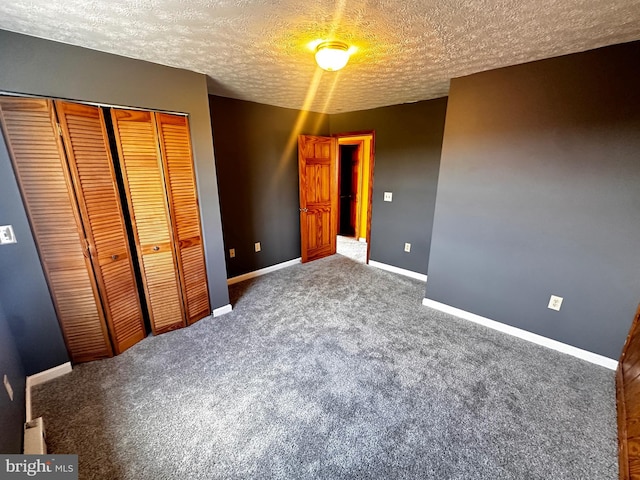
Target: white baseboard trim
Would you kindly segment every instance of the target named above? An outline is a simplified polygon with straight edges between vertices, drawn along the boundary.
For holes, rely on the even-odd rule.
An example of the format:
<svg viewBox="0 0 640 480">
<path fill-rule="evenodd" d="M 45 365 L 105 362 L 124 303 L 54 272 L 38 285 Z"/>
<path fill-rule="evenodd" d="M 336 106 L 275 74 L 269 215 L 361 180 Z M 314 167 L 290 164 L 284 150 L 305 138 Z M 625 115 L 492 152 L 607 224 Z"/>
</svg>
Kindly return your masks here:
<svg viewBox="0 0 640 480">
<path fill-rule="evenodd" d="M 390 265 L 378 262 L 373 260 L 369 260 L 369 265 L 377 268 L 402 275 L 425 282 L 427 281 L 427 275 L 422 274 Z"/>
<path fill-rule="evenodd" d="M 223 315 L 232 311 L 232 304 L 228 304 L 221 307 L 219 307 L 213 310 L 213 314 L 212 315 L 214 318 Z"/>
<path fill-rule="evenodd" d="M 365 242 L 366 244 L 366 238 L 362 237 L 358 237 L 360 238 L 358 240 L 361 242 Z"/>
<path fill-rule="evenodd" d="M 26 377 L 25 401 L 26 417 L 26 422 L 32 421 L 31 388 L 36 385 L 44 383 L 53 379 L 64 375 L 72 371 L 72 367 L 70 362 L 65 363 L 60 365 L 36 374 L 32 375 Z"/>
<path fill-rule="evenodd" d="M 295 259 L 274 265 L 268 267 L 244 274 L 234 277 L 227 279 L 228 286 L 237 283 L 269 273 L 301 263 L 301 257 Z"/>
<path fill-rule="evenodd" d="M 618 365 L 617 361 L 601 355 L 566 344 L 531 332 L 499 322 L 430 299 L 424 298 L 422 302 L 423 305 L 458 317 L 525 340 L 581 359 L 589 362 L 612 370 L 616 370 Z"/>
</svg>

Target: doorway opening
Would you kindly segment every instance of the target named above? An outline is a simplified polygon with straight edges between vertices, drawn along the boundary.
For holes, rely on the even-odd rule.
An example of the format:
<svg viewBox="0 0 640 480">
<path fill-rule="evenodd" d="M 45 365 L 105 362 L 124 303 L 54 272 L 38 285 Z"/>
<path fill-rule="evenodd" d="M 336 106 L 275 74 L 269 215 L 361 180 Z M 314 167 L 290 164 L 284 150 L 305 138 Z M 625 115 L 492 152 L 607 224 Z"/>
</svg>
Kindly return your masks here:
<svg viewBox="0 0 640 480">
<path fill-rule="evenodd" d="M 360 145 L 339 145 L 340 170 L 339 197 L 339 219 L 338 236 L 357 237 L 358 222 L 359 212 L 357 208 L 359 190 L 358 179 L 358 172 L 360 165 Z"/>
<path fill-rule="evenodd" d="M 371 209 L 371 194 L 373 182 L 373 132 L 352 134 L 340 134 L 336 135 L 338 139 L 339 196 L 337 252 L 362 263 L 368 263 L 369 256 Z"/>
<path fill-rule="evenodd" d="M 374 143 L 375 135 L 373 131 L 339 134 L 329 137 L 306 135 L 299 135 L 298 140 L 299 199 L 301 245 L 301 259 L 302 263 L 319 259 L 337 253 L 338 236 L 340 232 L 346 233 L 340 237 L 348 239 L 364 244 L 359 248 L 366 249 L 363 263 L 368 263 L 370 254 L 371 232 L 371 212 L 374 160 Z M 344 182 L 344 189 L 339 187 Z M 343 161 L 345 166 L 341 168 Z"/>
</svg>

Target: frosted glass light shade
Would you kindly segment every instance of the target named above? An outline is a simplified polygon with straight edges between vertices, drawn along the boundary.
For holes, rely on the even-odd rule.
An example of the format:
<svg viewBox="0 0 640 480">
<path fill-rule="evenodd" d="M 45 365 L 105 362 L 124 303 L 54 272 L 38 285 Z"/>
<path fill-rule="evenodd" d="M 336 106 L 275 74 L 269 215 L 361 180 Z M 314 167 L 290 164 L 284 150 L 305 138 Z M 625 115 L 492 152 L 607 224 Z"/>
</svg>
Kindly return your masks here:
<svg viewBox="0 0 640 480">
<path fill-rule="evenodd" d="M 350 55 L 347 45 L 341 42 L 321 42 L 316 49 L 315 58 L 318 65 L 323 69 L 327 71 L 336 71 L 342 69 L 347 64 Z"/>
</svg>

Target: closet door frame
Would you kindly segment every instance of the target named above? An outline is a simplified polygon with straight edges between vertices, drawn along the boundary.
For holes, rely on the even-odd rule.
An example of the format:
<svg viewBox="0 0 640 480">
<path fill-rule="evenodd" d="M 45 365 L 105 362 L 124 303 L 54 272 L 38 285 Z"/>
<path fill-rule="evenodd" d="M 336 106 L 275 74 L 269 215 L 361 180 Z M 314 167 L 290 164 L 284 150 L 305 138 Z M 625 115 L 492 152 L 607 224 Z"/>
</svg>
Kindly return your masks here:
<svg viewBox="0 0 640 480">
<path fill-rule="evenodd" d="M 107 111 L 99 104 L 89 102 L 60 100 L 54 98 L 23 95 L 0 94 L 0 98 L 32 100 L 42 102 L 41 111 L 45 108 L 55 139 L 55 148 L 60 159 L 64 181 L 72 212 L 80 248 L 84 259 L 79 261 L 85 265 L 98 317 L 93 325 L 93 344 L 104 346 L 103 350 L 94 355 L 83 352 L 79 355 L 72 351 L 70 338 L 82 335 L 72 328 L 67 332 L 64 313 L 55 291 L 58 284 L 53 280 L 50 266 L 46 264 L 41 242 L 46 240 L 38 238 L 38 226 L 34 225 L 24 184 L 20 176 L 13 147 L 6 131 L 7 146 L 24 206 L 29 218 L 29 223 L 49 290 L 67 348 L 73 362 L 81 362 L 110 357 L 123 351 L 134 343 L 119 348 L 114 324 L 108 310 L 105 283 L 99 267 L 104 263 L 101 253 L 99 258 L 92 232 L 87 208 L 83 200 L 77 167 L 71 151 L 71 140 L 64 124 L 63 114 L 55 109 L 57 102 L 96 108 L 100 119 L 101 131 L 110 165 L 111 179 L 119 196 L 119 211 L 124 223 L 123 210 L 127 210 L 130 215 L 134 242 L 130 243 L 125 229 L 125 237 L 129 267 L 133 269 L 135 262 L 132 256 L 137 256 L 141 271 L 141 282 L 137 281 L 134 269 L 134 284 L 138 290 L 142 287 L 145 297 L 143 301 L 136 292 L 138 308 L 146 302 L 152 333 L 158 334 L 190 325 L 210 314 L 211 310 L 201 214 L 193 154 L 190 124 L 186 115 L 146 109 L 111 107 Z M 162 251 L 171 250 L 173 267 L 177 288 L 177 303 L 174 307 L 181 312 L 181 318 L 174 323 L 156 328 L 148 282 L 145 274 L 143 256 L 151 253 L 151 245 L 143 251 L 134 214 L 123 157 L 122 146 L 118 137 L 115 115 L 116 111 L 138 112 L 149 115 L 153 133 L 157 165 L 160 175 L 164 198 L 163 207 L 169 228 L 167 245 Z M 171 185 L 164 144 L 160 139 L 161 131 L 159 115 L 166 115 L 184 118 L 186 122 L 186 141 L 189 151 L 190 171 L 193 181 L 199 236 L 196 240 L 190 233 L 186 239 L 181 239 L 177 227 Z M 198 241 L 201 254 L 207 301 L 206 316 L 202 307 L 204 301 L 198 303 L 200 312 L 193 313 L 190 319 L 187 291 L 187 280 L 182 262 L 181 247 L 192 247 Z M 109 139 L 108 126 L 111 119 L 116 136 L 115 150 Z M 125 183 L 124 192 L 118 186 L 116 160 Z M 141 318 L 143 339 L 146 334 L 146 329 Z M 1 117 L 0 129 L 7 130 Z M 63 223 L 70 227 L 71 220 Z M 50 150 L 53 151 L 53 137 Z M 127 205 L 121 204 L 126 199 Z M 118 158 L 114 158 L 117 150 Z"/>
</svg>

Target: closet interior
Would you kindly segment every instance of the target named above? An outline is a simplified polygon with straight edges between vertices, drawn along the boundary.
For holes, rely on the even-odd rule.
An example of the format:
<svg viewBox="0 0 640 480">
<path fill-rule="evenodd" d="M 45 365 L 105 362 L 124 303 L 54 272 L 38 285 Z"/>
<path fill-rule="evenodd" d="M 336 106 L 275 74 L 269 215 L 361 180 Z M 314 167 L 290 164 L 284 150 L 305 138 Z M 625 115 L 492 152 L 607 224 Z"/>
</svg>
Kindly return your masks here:
<svg viewBox="0 0 640 480">
<path fill-rule="evenodd" d="M 157 334 L 189 325 L 211 314 L 188 118 L 184 115 L 105 107 L 41 98 L 0 96 L 0 121 L 58 318 L 72 361 L 76 363 L 109 357 L 122 352 L 144 338 L 149 330 Z"/>
</svg>

